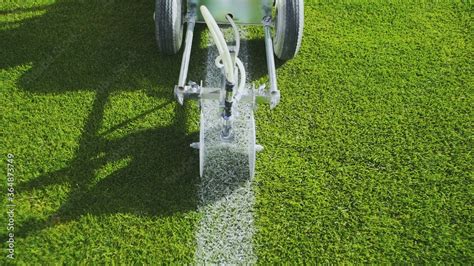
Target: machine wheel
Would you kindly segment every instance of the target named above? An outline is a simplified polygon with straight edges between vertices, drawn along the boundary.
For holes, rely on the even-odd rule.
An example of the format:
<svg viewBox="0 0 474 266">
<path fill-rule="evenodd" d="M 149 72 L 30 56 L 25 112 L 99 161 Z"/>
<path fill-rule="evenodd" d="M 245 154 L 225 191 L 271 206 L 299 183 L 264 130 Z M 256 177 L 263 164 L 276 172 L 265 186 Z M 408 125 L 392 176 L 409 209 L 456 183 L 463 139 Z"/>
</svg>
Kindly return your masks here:
<svg viewBox="0 0 474 266">
<path fill-rule="evenodd" d="M 155 5 L 155 35 L 159 51 L 162 53 L 170 55 L 176 54 L 180 50 L 183 40 L 184 16 L 185 8 L 182 0 L 156 0 Z"/>
<path fill-rule="evenodd" d="M 300 48 L 302 40 L 304 24 L 304 0 L 276 0 L 276 13 L 274 47 L 275 55 L 282 60 L 288 60 L 295 57 Z"/>
</svg>

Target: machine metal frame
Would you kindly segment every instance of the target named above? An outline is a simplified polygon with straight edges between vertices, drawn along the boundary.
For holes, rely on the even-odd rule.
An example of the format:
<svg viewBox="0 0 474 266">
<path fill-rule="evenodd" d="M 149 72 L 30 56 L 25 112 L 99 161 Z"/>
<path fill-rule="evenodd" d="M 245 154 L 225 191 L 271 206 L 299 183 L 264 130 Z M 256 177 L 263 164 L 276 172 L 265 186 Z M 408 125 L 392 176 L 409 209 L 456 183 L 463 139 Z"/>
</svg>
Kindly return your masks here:
<svg viewBox="0 0 474 266">
<path fill-rule="evenodd" d="M 266 49 L 266 58 L 270 85 L 267 91 L 264 84 L 257 90 L 251 90 L 252 95 L 247 95 L 244 100 L 250 100 L 256 103 L 269 103 L 272 109 L 276 107 L 280 100 L 280 93 L 277 82 L 272 35 L 272 29 L 274 25 L 272 18 L 272 14 L 273 0 L 241 0 L 237 1 L 227 0 L 187 0 L 187 12 L 185 18 L 187 25 L 185 37 L 185 43 L 178 83 L 174 89 L 175 96 L 180 104 L 183 104 L 185 99 L 198 99 L 202 97 L 219 97 L 219 93 L 223 88 L 204 88 L 200 85 L 193 82 L 187 82 L 188 73 L 195 27 L 196 23 L 204 23 L 203 16 L 198 7 L 204 4 L 213 15 L 217 23 L 230 25 L 228 15 L 235 24 L 244 25 L 263 25 L 265 34 L 264 38 Z"/>
</svg>

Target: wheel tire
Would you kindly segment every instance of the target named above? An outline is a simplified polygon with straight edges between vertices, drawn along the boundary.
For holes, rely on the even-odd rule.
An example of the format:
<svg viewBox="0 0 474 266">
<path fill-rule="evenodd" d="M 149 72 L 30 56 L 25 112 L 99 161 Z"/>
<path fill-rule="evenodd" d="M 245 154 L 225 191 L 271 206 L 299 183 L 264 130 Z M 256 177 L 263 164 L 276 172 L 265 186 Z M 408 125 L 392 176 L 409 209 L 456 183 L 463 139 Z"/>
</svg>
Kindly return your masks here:
<svg viewBox="0 0 474 266">
<path fill-rule="evenodd" d="M 275 55 L 282 60 L 288 60 L 294 58 L 298 52 L 300 48 L 302 40 L 304 24 L 304 0 L 276 0 L 276 16 L 274 46 Z"/>
<path fill-rule="evenodd" d="M 159 51 L 162 53 L 170 55 L 176 54 L 180 50 L 183 40 L 184 16 L 185 9 L 182 3 L 182 0 L 156 0 L 155 5 L 155 36 Z"/>
</svg>

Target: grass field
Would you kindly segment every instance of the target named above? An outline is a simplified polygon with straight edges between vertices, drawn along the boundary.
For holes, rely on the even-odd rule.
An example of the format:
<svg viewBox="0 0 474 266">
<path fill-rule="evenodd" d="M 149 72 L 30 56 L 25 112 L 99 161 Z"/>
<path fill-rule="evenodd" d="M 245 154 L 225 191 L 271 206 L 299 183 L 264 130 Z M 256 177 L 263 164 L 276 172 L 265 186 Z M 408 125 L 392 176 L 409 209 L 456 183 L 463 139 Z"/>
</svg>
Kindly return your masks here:
<svg viewBox="0 0 474 266">
<path fill-rule="evenodd" d="M 253 186 L 256 198 L 254 248 L 259 263 L 294 262 L 348 262 L 473 263 L 473 105 L 473 5 L 468 1 L 433 1 L 421 4 L 406 0 L 383 4 L 379 1 L 307 1 L 303 46 L 297 58 L 285 63 L 279 62 L 278 73 L 283 102 L 275 109 L 259 108 L 256 114 L 258 142 L 266 148 L 257 158 L 257 173 Z M 157 262 L 193 263 L 196 249 L 195 235 L 201 216 L 198 208 L 199 158 L 188 144 L 198 140 L 198 112 L 194 103 L 181 107 L 173 100 L 172 89 L 178 79 L 180 56 L 166 57 L 158 54 L 154 40 L 153 1 L 88 0 L 74 1 L 59 0 L 15 1 L 7 0 L 0 3 L 0 91 L 2 176 L 6 176 L 8 152 L 15 156 L 15 262 L 21 264 L 56 262 Z M 252 28 L 248 30 L 252 77 L 258 82 L 266 81 L 262 29 Z M 196 81 L 205 77 L 206 31 L 201 26 L 195 42 L 190 76 Z M 3 253 L 7 245 L 6 180 L 1 179 L 2 216 L 0 222 Z M 10 262 L 2 252 L 1 262 Z"/>
</svg>

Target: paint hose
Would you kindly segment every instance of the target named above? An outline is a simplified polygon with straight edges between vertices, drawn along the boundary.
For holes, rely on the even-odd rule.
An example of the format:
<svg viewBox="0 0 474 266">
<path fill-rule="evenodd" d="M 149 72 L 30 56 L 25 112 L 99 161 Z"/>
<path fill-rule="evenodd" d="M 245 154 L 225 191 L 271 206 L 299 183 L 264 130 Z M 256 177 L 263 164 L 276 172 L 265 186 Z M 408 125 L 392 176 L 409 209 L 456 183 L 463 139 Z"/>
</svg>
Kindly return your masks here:
<svg viewBox="0 0 474 266">
<path fill-rule="evenodd" d="M 201 6 L 200 9 L 204 19 L 211 33 L 211 35 L 214 41 L 215 42 L 224 66 L 227 81 L 235 85 L 236 79 L 235 81 L 234 65 L 231 57 L 230 52 L 224 37 L 217 24 L 214 18 L 210 12 L 205 6 Z"/>
</svg>

